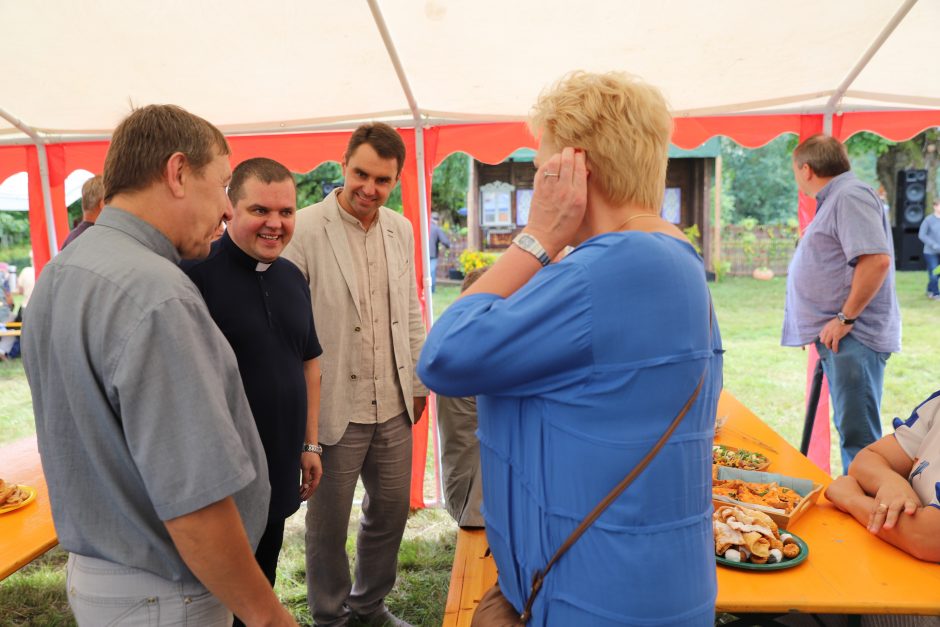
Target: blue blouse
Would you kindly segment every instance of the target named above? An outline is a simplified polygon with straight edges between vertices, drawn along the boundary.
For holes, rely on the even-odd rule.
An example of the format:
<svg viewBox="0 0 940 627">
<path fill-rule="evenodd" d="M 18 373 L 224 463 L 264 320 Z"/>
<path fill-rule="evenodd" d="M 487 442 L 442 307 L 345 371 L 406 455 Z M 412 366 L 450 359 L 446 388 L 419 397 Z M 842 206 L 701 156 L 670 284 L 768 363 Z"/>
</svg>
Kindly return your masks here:
<svg viewBox="0 0 940 627">
<path fill-rule="evenodd" d="M 706 367 L 705 383 L 695 404 L 654 461 L 552 568 L 534 605 L 531 625 L 713 625 L 716 584 L 711 511 L 711 450 L 717 401 L 722 385 L 722 352 L 717 320 L 709 333 L 710 301 L 701 260 L 690 245 L 663 234 L 620 232 L 600 235 L 585 242 L 561 262 L 547 267 L 509 298 L 477 293 L 454 302 L 430 331 L 418 367 L 419 376 L 433 391 L 450 396 L 477 395 L 486 527 L 504 595 L 518 610 L 523 607 L 534 571 L 543 567 L 576 526 L 645 455 L 685 404 Z"/>
</svg>

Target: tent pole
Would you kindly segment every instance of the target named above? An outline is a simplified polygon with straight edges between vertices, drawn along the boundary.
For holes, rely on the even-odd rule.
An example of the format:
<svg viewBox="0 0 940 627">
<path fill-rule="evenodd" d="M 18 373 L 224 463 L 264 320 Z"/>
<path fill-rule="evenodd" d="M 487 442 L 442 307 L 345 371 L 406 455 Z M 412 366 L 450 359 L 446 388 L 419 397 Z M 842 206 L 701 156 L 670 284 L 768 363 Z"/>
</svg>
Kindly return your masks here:
<svg viewBox="0 0 940 627">
<path fill-rule="evenodd" d="M 721 226 L 722 166 L 722 158 L 720 154 L 715 158 L 715 167 L 714 174 L 715 178 L 714 193 L 714 209 L 712 267 L 717 276 L 719 274 L 722 261 L 721 254 Z"/>
<path fill-rule="evenodd" d="M 48 157 L 45 146 L 45 142 L 35 130 L 4 109 L 0 107 L 0 116 L 30 137 L 37 150 L 38 163 L 46 222 L 47 235 L 50 255 L 50 260 L 58 253 L 58 246 L 54 220 L 49 173 Z"/>
<path fill-rule="evenodd" d="M 425 316 L 429 328 L 433 323 L 433 301 L 431 291 L 429 244 L 429 228 L 428 195 L 429 183 L 426 179 L 424 129 L 420 108 L 419 108 L 377 0 L 368 0 L 369 7 L 395 70 L 413 116 L 415 127 L 415 149 L 417 173 L 419 216 L 419 227 L 421 242 L 422 276 L 423 292 L 425 299 Z M 434 432 L 435 479 L 436 500 L 433 505 L 443 505 L 442 471 L 438 432 Z M 428 402 L 429 430 L 437 427 L 436 403 Z"/>
<path fill-rule="evenodd" d="M 823 116 L 823 133 L 828 136 L 832 136 L 832 131 L 833 113 L 830 111 L 826 111 Z"/>
<path fill-rule="evenodd" d="M 416 120 L 415 134 L 419 213 L 422 263 L 422 278 L 426 321 L 430 327 L 433 323 L 433 299 L 431 287 L 429 244 L 429 210 L 427 200 L 428 182 L 426 176 L 424 141 L 424 129 L 420 120 Z M 435 466 L 435 500 L 432 505 L 443 505 L 442 472 L 442 463 L 436 406 L 436 402 L 428 402 L 429 429 L 433 440 L 433 450 Z"/>
<path fill-rule="evenodd" d="M 855 65 L 849 72 L 826 103 L 825 110 L 831 122 L 831 112 L 835 110 L 851 85 L 865 68 L 917 2 L 917 0 L 906 0 L 885 26 Z M 824 131 L 827 135 L 831 135 L 831 125 L 829 129 Z"/>
<path fill-rule="evenodd" d="M 38 156 L 38 162 L 41 180 L 41 184 L 46 222 L 47 235 L 50 253 L 50 260 L 55 257 L 59 250 L 55 228 L 49 173 L 48 157 L 45 145 L 40 142 L 36 144 Z"/>
</svg>

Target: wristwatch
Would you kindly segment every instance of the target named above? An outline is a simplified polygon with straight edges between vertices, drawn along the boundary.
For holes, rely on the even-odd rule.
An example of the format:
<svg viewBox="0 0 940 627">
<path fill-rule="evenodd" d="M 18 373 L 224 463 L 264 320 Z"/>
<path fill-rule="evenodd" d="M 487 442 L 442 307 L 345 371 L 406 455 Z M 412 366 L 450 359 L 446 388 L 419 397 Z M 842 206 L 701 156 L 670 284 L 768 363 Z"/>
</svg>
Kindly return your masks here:
<svg viewBox="0 0 940 627">
<path fill-rule="evenodd" d="M 836 316 L 840 323 L 845 326 L 854 324 L 857 318 L 847 318 L 841 310 Z"/>
<path fill-rule="evenodd" d="M 548 265 L 551 261 L 546 251 L 539 241 L 531 235 L 523 232 L 516 236 L 512 241 L 512 243 L 535 257 L 543 267 Z"/>
<path fill-rule="evenodd" d="M 302 451 L 305 452 L 310 452 L 315 453 L 322 456 L 323 450 L 322 446 L 316 444 L 308 443 L 304 443 Z"/>
</svg>

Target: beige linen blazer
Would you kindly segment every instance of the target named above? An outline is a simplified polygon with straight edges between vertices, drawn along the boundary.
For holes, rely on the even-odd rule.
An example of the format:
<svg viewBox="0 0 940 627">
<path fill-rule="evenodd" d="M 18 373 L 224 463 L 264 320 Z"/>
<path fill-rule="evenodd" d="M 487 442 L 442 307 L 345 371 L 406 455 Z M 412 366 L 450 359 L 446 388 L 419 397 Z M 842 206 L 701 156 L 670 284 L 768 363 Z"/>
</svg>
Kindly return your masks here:
<svg viewBox="0 0 940 627">
<path fill-rule="evenodd" d="M 320 360 L 322 379 L 318 436 L 320 444 L 333 445 L 341 439 L 349 422 L 349 408 L 357 399 L 353 396 L 363 386 L 354 384 L 358 378 L 361 361 L 361 316 L 355 272 L 335 190 L 321 202 L 298 211 L 294 237 L 281 255 L 296 264 L 309 283 L 316 331 L 323 351 Z M 379 210 L 377 228 L 381 228 L 387 261 L 393 353 L 399 382 L 410 419 L 414 422 L 412 397 L 428 395 L 427 389 L 414 372 L 426 334 L 417 293 L 417 284 L 414 263 L 414 240 L 411 222 L 394 211 L 382 206 Z"/>
</svg>

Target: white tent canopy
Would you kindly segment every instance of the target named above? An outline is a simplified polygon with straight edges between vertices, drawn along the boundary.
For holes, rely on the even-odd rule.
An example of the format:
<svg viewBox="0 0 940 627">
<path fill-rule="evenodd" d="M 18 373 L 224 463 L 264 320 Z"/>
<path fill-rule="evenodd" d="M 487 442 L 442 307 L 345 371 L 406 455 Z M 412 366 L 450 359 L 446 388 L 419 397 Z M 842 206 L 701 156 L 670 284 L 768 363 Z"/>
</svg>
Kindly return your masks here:
<svg viewBox="0 0 940 627">
<path fill-rule="evenodd" d="M 218 125 L 228 135 L 265 135 L 232 139 L 233 153 L 256 151 L 264 139 L 263 155 L 297 160 L 318 140 L 340 155 L 338 133 L 300 138 L 280 134 L 347 129 L 364 120 L 385 120 L 401 128 L 410 152 L 401 178 L 405 212 L 420 233 L 426 314 L 431 320 L 427 247 L 427 166 L 478 138 L 491 142 L 485 158 L 497 160 L 532 139 L 517 123 L 468 128 L 459 124 L 522 121 L 541 90 L 572 69 L 629 71 L 662 88 L 677 117 L 675 140 L 682 130 L 684 147 L 691 147 L 718 133 L 754 146 L 783 133 L 839 129 L 842 136 L 881 125 L 897 140 L 940 122 L 940 73 L 932 68 L 940 57 L 940 0 L 599 0 L 577 3 L 565 0 L 165 0 L 98 0 L 90 2 L 0 0 L 2 87 L 0 91 L 0 177 L 26 168 L 36 175 L 30 192 L 42 198 L 42 212 L 34 199 L 30 215 L 37 272 L 56 251 L 63 232 L 61 198 L 64 175 L 76 167 L 101 168 L 104 140 L 133 107 L 154 103 L 176 103 Z M 416 460 L 412 505 L 419 506 L 424 460 Z M 749 131 L 758 118 L 765 115 L 759 135 Z M 49 241 L 38 243 L 43 228 Z"/>
<path fill-rule="evenodd" d="M 207 118 L 228 133 L 298 130 L 350 124 L 361 119 L 410 119 L 414 113 L 441 121 L 522 120 L 540 90 L 570 69 L 629 70 L 662 88 L 678 116 L 781 112 L 834 112 L 858 110 L 940 108 L 940 73 L 930 69 L 940 55 L 940 3 L 936 0 L 717 0 L 713 2 L 610 0 L 575 4 L 561 0 L 392 0 L 144 1 L 110 0 L 79 2 L 0 2 L 0 17 L 6 26 L 0 45 L 4 82 L 0 97 L 0 141 L 27 141 L 10 117 L 38 132 L 55 136 L 108 134 L 133 105 L 171 101 Z M 397 51 L 401 76 L 413 94 L 410 102 L 389 49 Z"/>
</svg>

